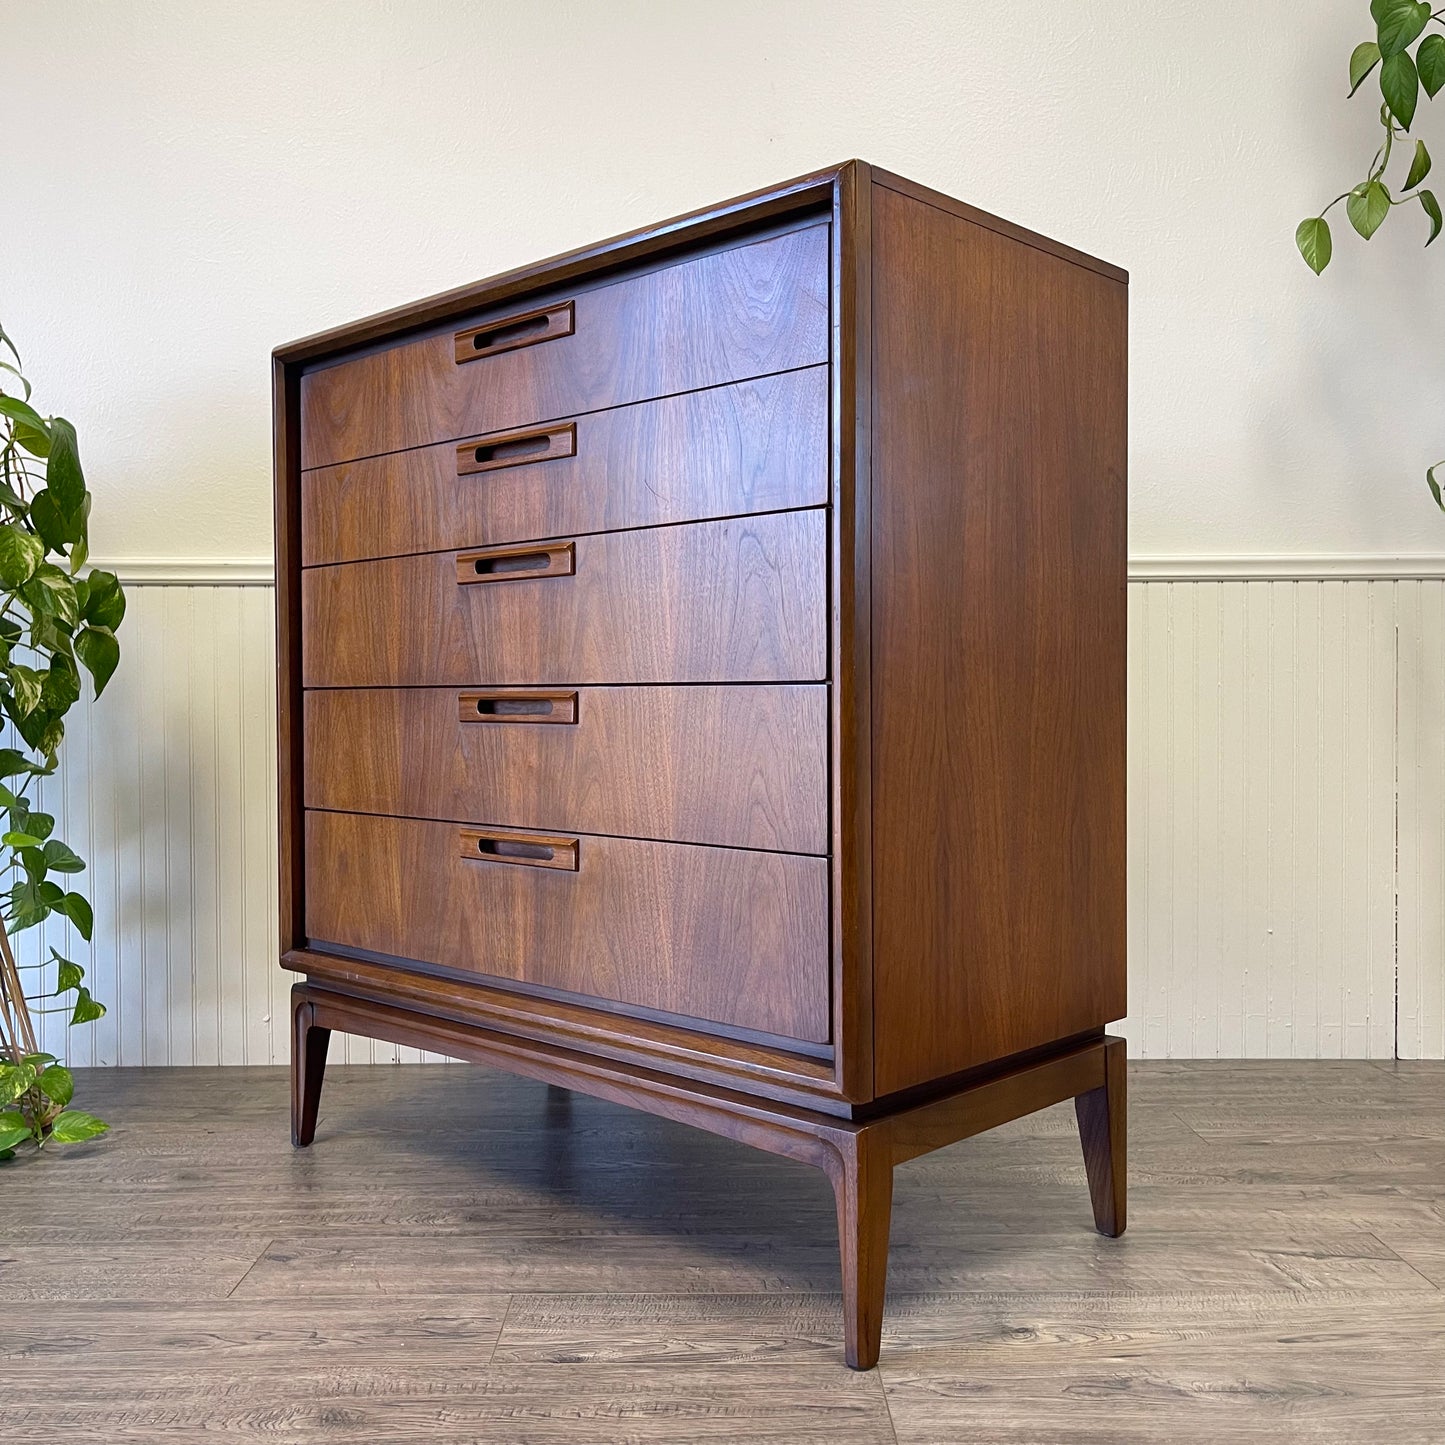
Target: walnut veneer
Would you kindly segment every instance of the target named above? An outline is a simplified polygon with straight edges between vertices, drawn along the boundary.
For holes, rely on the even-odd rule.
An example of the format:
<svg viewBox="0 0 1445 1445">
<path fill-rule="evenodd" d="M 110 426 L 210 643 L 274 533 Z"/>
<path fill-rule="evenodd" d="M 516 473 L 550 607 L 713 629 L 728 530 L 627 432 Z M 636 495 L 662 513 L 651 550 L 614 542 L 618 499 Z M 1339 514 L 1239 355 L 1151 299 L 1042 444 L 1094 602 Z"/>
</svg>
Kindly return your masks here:
<svg viewBox="0 0 1445 1445">
<path fill-rule="evenodd" d="M 848 1362 L 870 1366 L 878 1355 L 893 1165 L 1038 1107 L 1076 1098 L 1097 1227 L 1123 1231 L 1125 1101 L 1122 1045 L 1103 1029 L 1124 1011 L 1124 760 L 1126 276 L 1115 268 L 858 161 L 280 348 L 275 355 L 282 953 L 294 986 L 293 1139 L 311 1142 L 331 1028 L 423 1045 L 685 1120 L 824 1168 L 837 1192 Z"/>
</svg>

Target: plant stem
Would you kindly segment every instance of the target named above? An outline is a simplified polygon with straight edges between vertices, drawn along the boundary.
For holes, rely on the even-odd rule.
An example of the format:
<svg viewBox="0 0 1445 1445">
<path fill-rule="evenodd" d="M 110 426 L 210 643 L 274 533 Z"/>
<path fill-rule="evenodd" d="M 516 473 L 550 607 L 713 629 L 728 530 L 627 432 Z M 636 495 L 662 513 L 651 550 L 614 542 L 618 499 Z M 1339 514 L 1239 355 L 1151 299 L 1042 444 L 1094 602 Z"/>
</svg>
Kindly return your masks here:
<svg viewBox="0 0 1445 1445">
<path fill-rule="evenodd" d="M 0 999 L 4 1000 L 7 1030 L 16 1064 L 26 1055 L 39 1052 L 31 1019 L 7 931 L 0 927 Z"/>
</svg>

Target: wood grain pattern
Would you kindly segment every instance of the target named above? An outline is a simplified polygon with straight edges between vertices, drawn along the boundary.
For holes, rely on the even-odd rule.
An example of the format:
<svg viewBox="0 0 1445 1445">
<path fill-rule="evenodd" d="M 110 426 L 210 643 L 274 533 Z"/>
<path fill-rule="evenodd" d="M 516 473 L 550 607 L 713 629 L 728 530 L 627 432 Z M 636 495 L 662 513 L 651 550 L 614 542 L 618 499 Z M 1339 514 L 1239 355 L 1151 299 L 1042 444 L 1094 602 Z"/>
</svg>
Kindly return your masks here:
<svg viewBox="0 0 1445 1445">
<path fill-rule="evenodd" d="M 834 864 L 833 898 L 834 1008 L 840 1090 L 851 1100 L 866 1101 L 874 1096 L 873 1016 L 871 649 L 872 296 L 873 274 L 870 166 L 857 160 L 842 168 L 834 198 L 833 253 L 834 312 L 838 319 L 838 338 L 832 366 L 832 423 L 834 504 L 830 512 L 830 573 L 832 689 L 830 803 Z"/>
<path fill-rule="evenodd" d="M 314 1139 L 331 1030 L 315 1023 L 315 1009 L 302 986 L 293 986 L 291 998 L 292 1048 L 291 1140 L 294 1147 L 308 1147 Z"/>
<path fill-rule="evenodd" d="M 1127 1226 L 1127 1112 L 1126 1055 L 1123 1040 L 1111 1040 L 1105 1051 L 1105 1080 L 1099 1087 L 1075 1096 L 1075 1105 L 1097 1230 L 1108 1237 L 1119 1237 Z"/>
<path fill-rule="evenodd" d="M 307 819 L 308 932 L 314 939 L 681 1016 L 815 1042 L 829 1039 L 825 863 L 818 858 L 584 835 L 576 873 L 460 859 L 454 825 L 312 811 Z"/>
<path fill-rule="evenodd" d="M 415 972 L 323 949 L 309 947 L 284 955 L 283 968 L 304 974 L 315 984 L 357 997 L 390 1002 L 404 1008 L 555 1047 L 582 1051 L 610 1060 L 817 1111 L 850 1118 L 853 1108 L 839 1097 L 834 1074 L 834 1048 L 830 1045 L 805 1045 L 796 1040 L 744 1039 L 736 1029 L 705 1033 L 668 1020 L 621 1013 L 602 1002 L 526 994 L 509 985 L 490 985 L 475 977 Z"/>
<path fill-rule="evenodd" d="M 533 829 L 560 829 L 813 854 L 827 853 L 827 694 L 819 685 L 584 687 L 558 696 L 574 700 L 561 716 L 497 713 L 484 721 L 450 689 L 329 689 L 306 693 L 304 730 L 306 797 L 308 807 L 450 820 L 486 817 Z M 528 708 L 526 690 L 492 689 L 482 706 Z"/>
<path fill-rule="evenodd" d="M 455 552 L 307 569 L 302 580 L 303 669 L 307 687 L 688 682 L 811 681 L 826 677 L 825 513 L 813 510 L 576 538 L 574 575 L 459 587 Z"/>
<path fill-rule="evenodd" d="M 828 357 L 828 227 L 814 225 L 782 235 L 710 252 L 575 294 L 575 333 L 458 365 L 453 329 L 305 373 L 300 384 L 302 466 L 307 468 L 532 423 L 820 363 Z M 482 329 L 512 308 L 472 322 Z"/>
<path fill-rule="evenodd" d="M 816 367 L 595 413 L 574 419 L 575 452 L 484 471 L 470 480 L 458 480 L 457 447 L 448 443 L 307 471 L 300 478 L 302 556 L 307 565 L 593 532 L 821 505 L 828 500 L 828 368 Z"/>
<path fill-rule="evenodd" d="M 81 1074 L 77 1091 L 115 1126 L 107 1138 L 4 1173 L 7 1210 L 0 1293 L 45 1295 L 0 1320 L 0 1356 L 10 1369 L 0 1439 L 149 1444 L 267 1436 L 351 1445 L 395 1442 L 620 1445 L 627 1441 L 1038 1442 L 1294 1445 L 1301 1440 L 1436 1445 L 1445 1361 L 1445 1294 L 1377 1243 L 1393 1232 L 1400 1251 L 1437 1247 L 1445 1232 L 1434 1121 L 1445 1093 L 1445 1066 L 1300 1063 L 1133 1064 L 1137 1215 L 1124 1242 L 1103 1241 L 1089 1229 L 1072 1115 L 1065 1104 L 900 1169 L 895 1186 L 889 1300 L 879 1370 L 862 1376 L 840 1368 L 833 1198 L 815 1169 L 580 1093 L 559 1113 L 540 1084 L 480 1068 L 332 1068 L 317 1149 L 296 1154 L 284 1146 L 284 1069 L 102 1069 Z M 1252 1178 L 1204 1184 L 1244 1147 L 1224 1135 L 1221 1101 L 1255 1161 Z M 1382 1160 L 1374 1142 L 1381 1125 L 1405 1152 Z M 1363 1275 L 1363 1231 L 1375 1235 L 1375 1280 Z M 1180 1117 L 1220 1119 L 1214 1138 L 1200 1137 Z"/>
<path fill-rule="evenodd" d="M 1122 1012 L 1124 277 L 1112 269 L 854 163 L 832 173 L 828 218 L 782 231 L 681 235 L 671 265 L 618 277 L 567 265 L 489 314 L 453 317 L 425 302 L 392 348 L 339 356 L 301 347 L 303 462 L 373 458 L 348 537 L 333 534 L 301 578 L 302 681 L 335 716 L 306 763 L 362 813 L 313 810 L 306 818 L 308 948 L 288 950 L 318 1025 L 454 1054 L 718 1132 L 823 1169 L 835 1188 L 848 1363 L 866 1370 L 879 1358 L 894 1165 L 1079 1094 L 1086 1164 L 1101 1227 L 1123 1228 L 1122 1082 L 1111 1084 L 1102 1025 Z M 643 695 L 829 681 L 828 767 L 808 766 L 829 853 L 813 855 L 621 836 L 580 826 L 575 794 L 596 791 L 602 818 L 646 818 L 660 790 L 617 766 L 625 735 L 596 744 L 581 773 L 548 765 L 579 742 L 591 694 Z M 754 513 L 746 457 L 772 453 L 778 417 L 738 409 L 739 381 L 770 376 L 746 395 L 813 392 L 801 433 L 814 468 L 826 413 L 830 505 Z M 633 747 L 677 792 L 657 816 L 689 838 L 733 837 L 734 814 L 718 797 L 725 775 L 758 778 L 755 735 L 730 752 L 715 726 L 680 746 Z M 675 1038 L 596 1020 L 610 1009 L 652 1026 L 733 1032 L 712 1058 L 683 1057 Z M 456 762 L 462 727 L 473 728 L 502 787 L 479 818 L 474 773 Z M 495 533 L 435 495 L 502 479 Z M 395 478 L 422 478 L 417 519 L 447 540 L 434 550 L 355 560 L 417 539 Z M 573 487 L 570 513 L 539 492 L 513 514 L 512 486 L 582 476 L 619 514 Z M 1369 1238 L 1348 1238 L 1341 1253 L 1358 1275 L 1385 1275 L 1399 1264 Z M 632 512 L 657 462 L 693 480 Z M 600 468 L 576 467 L 598 413 L 614 428 Z M 677 760 L 705 750 L 719 771 L 690 782 Z M 633 404 L 703 387 L 721 393 L 650 408 Z M 769 1066 L 791 1041 L 816 1069 Z M 509 980 L 520 997 L 510 1014 L 493 1001 Z M 446 442 L 400 463 L 376 454 Z M 816 504 L 817 471 L 790 472 Z M 386 817 L 386 806 L 460 818 Z"/>
<path fill-rule="evenodd" d="M 874 272 L 872 598 L 873 860 L 875 1087 L 884 1093 L 1107 1023 L 1125 1013 L 1125 289 L 1114 281 L 881 186 L 873 189 Z"/>
</svg>

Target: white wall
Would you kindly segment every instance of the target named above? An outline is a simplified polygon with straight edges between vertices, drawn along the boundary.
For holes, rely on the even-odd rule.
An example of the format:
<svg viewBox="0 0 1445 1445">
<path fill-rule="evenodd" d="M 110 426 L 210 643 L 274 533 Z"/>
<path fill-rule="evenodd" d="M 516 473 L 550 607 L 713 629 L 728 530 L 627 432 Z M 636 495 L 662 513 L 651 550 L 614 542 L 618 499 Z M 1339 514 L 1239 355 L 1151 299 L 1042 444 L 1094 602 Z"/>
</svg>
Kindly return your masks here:
<svg viewBox="0 0 1445 1445">
<path fill-rule="evenodd" d="M 40 404 L 75 420 L 96 499 L 94 552 L 140 576 L 233 579 L 270 554 L 269 349 L 277 342 L 857 154 L 1123 264 L 1132 271 L 1131 550 L 1142 562 L 1133 592 L 1131 762 L 1132 1038 L 1149 1053 L 1442 1052 L 1442 726 L 1441 586 L 1394 578 L 1445 574 L 1445 528 L 1419 476 L 1444 449 L 1445 246 L 1423 253 L 1424 217 L 1401 212 L 1368 247 L 1338 227 L 1335 266 L 1316 280 L 1293 253 L 1293 226 L 1352 180 L 1374 147 L 1373 102 L 1344 103 L 1344 59 L 1368 29 L 1367 0 L 1229 1 L 1170 8 L 1140 0 L 1068 0 L 1034 16 L 1010 0 L 407 0 L 133 0 L 10 5 L 0 21 L 0 106 L 9 183 L 0 318 L 25 352 Z M 84 816 L 113 930 L 101 994 L 122 1005 L 84 1044 L 98 1061 L 269 1057 L 278 1047 L 274 1006 L 259 775 L 269 736 L 257 693 L 267 664 L 261 632 L 243 647 L 231 632 L 226 587 L 140 593 L 121 674 L 88 735 L 120 750 L 103 786 L 78 757 L 67 775 L 67 816 Z M 244 771 L 247 862 L 237 875 L 235 819 L 207 792 Z M 153 727 L 158 658 L 186 661 L 167 682 L 168 731 Z M 233 606 L 259 629 L 270 593 L 241 588 Z M 1441 117 L 1422 104 L 1421 135 L 1439 136 Z"/>
<path fill-rule="evenodd" d="M 1317 281 L 1294 254 L 1293 227 L 1349 183 L 1374 150 L 1374 101 L 1344 102 L 1346 56 L 1369 26 L 1366 0 L 1223 0 L 1167 8 L 1149 0 L 1072 0 L 1033 11 L 1010 0 L 312 0 L 73 0 L 5 6 L 0 85 L 7 182 L 3 322 L 25 348 L 43 401 L 76 421 L 97 490 L 96 551 L 112 556 L 258 556 L 269 552 L 268 349 L 280 341 L 856 154 L 1107 257 L 1133 273 L 1132 543 L 1136 554 L 1445 553 L 1445 526 L 1426 504 L 1419 472 L 1444 451 L 1445 246 L 1423 254 L 1424 215 L 1403 211 L 1368 245 L 1341 234 L 1335 266 Z M 1439 136 L 1444 118 L 1422 103 L 1421 134 Z"/>
</svg>

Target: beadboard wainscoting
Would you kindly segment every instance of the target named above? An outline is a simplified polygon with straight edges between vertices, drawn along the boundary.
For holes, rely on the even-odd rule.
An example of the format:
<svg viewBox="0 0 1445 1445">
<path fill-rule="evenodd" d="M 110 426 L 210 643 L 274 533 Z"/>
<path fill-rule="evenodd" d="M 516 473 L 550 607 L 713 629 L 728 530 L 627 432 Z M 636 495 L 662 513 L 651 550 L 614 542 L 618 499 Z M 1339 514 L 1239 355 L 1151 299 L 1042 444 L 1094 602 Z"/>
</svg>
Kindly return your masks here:
<svg viewBox="0 0 1445 1445">
<path fill-rule="evenodd" d="M 1134 1054 L 1153 1057 L 1445 1057 L 1445 559 L 1181 560 L 1138 562 L 1130 586 L 1130 1015 L 1124 1026 Z M 288 1057 L 287 977 L 275 966 L 273 598 L 267 564 L 121 563 L 130 601 L 120 669 L 102 701 L 74 709 L 63 770 L 41 788 L 63 835 L 91 864 L 85 879 L 96 907 L 96 944 L 86 950 L 58 924 L 22 937 L 21 962 L 33 962 L 50 943 L 84 962 L 108 1016 L 68 1032 L 58 1017 L 45 1018 L 44 1046 L 80 1065 L 273 1063 Z M 417 1060 L 419 1051 L 339 1037 L 335 1056 L 348 1062 Z"/>
</svg>

